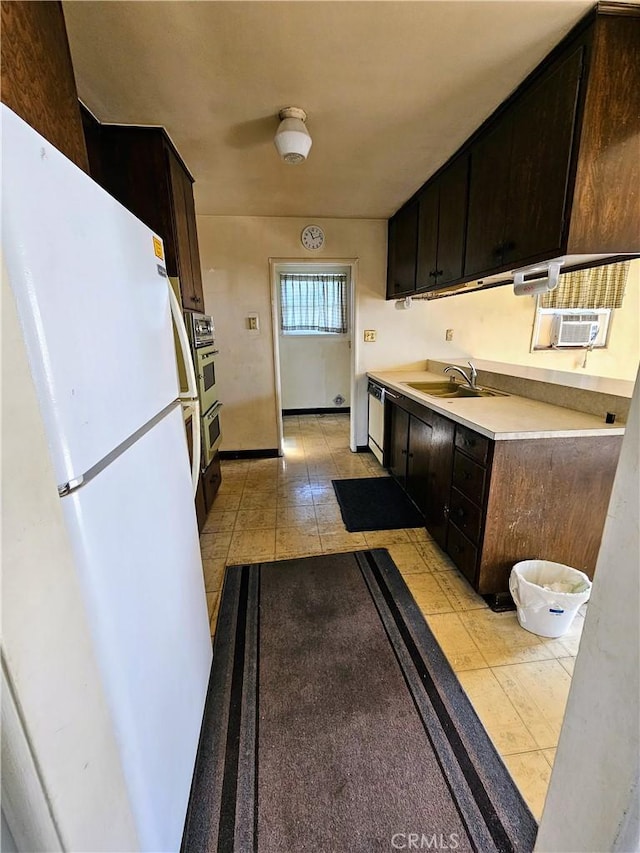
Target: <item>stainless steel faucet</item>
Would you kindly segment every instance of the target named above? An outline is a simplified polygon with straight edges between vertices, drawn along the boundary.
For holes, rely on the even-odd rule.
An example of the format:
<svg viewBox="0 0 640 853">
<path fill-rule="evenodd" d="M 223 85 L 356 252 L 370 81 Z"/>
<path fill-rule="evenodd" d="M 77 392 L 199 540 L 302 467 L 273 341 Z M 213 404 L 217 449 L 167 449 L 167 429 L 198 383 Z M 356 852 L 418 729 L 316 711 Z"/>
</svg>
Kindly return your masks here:
<svg viewBox="0 0 640 853">
<path fill-rule="evenodd" d="M 471 361 L 468 361 L 470 371 L 468 375 L 462 368 L 456 366 L 450 365 L 444 368 L 444 373 L 449 373 L 456 370 L 464 379 L 466 384 L 470 387 L 475 389 L 477 386 L 476 379 L 477 381 L 477 371 Z"/>
</svg>

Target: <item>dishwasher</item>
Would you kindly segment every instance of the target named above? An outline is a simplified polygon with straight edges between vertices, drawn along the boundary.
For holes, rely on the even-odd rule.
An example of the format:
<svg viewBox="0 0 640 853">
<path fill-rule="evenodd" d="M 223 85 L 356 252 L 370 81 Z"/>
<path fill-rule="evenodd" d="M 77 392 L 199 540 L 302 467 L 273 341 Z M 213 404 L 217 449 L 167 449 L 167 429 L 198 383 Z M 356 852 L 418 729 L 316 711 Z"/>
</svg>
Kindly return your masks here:
<svg viewBox="0 0 640 853">
<path fill-rule="evenodd" d="M 386 392 L 384 387 L 369 379 L 368 384 L 368 446 L 381 464 L 383 464 L 384 432 L 384 414 L 385 408 L 384 404 Z"/>
</svg>

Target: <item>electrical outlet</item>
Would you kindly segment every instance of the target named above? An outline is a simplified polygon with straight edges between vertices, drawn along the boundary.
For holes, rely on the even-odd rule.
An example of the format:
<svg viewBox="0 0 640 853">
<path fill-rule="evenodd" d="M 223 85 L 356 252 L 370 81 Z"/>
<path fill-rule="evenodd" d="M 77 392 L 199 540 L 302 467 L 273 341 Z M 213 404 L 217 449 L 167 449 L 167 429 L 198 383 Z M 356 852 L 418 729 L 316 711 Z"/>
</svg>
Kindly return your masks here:
<svg viewBox="0 0 640 853">
<path fill-rule="evenodd" d="M 256 313 L 247 315 L 247 330 L 258 332 L 259 330 L 259 315 Z"/>
<path fill-rule="evenodd" d="M 445 340 L 447 341 L 451 341 L 453 340 L 453 336 L 454 330 L 452 329 L 447 329 L 445 335 Z"/>
<path fill-rule="evenodd" d="M 376 340 L 376 330 L 364 330 L 364 341 L 367 342 L 375 342 Z"/>
</svg>

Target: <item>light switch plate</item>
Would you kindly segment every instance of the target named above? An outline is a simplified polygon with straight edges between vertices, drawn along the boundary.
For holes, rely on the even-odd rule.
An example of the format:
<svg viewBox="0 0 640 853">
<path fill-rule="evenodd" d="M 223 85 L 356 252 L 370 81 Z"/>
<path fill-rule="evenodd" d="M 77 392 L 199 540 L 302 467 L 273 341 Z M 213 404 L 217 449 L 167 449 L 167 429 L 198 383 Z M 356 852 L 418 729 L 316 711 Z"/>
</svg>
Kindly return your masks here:
<svg viewBox="0 0 640 853">
<path fill-rule="evenodd" d="M 251 314 L 247 315 L 247 329 L 250 331 L 259 332 L 260 325 L 259 324 L 259 316 L 256 312 Z"/>
<path fill-rule="evenodd" d="M 376 330 L 364 330 L 364 341 L 367 342 L 375 342 L 376 340 Z"/>
<path fill-rule="evenodd" d="M 447 341 L 451 341 L 453 340 L 453 336 L 454 330 L 452 329 L 447 329 L 445 335 L 445 340 Z"/>
</svg>

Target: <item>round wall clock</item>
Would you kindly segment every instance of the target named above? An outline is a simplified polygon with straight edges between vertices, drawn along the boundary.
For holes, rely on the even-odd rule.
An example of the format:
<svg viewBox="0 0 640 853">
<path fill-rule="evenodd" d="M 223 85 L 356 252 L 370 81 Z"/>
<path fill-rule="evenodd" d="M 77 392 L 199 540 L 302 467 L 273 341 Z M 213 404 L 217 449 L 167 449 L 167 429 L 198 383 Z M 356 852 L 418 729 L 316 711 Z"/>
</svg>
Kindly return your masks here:
<svg viewBox="0 0 640 853">
<path fill-rule="evenodd" d="M 309 250 L 318 250 L 322 248 L 325 240 L 325 236 L 322 228 L 316 225 L 308 225 L 303 230 L 301 234 L 301 242 L 304 247 Z"/>
</svg>

